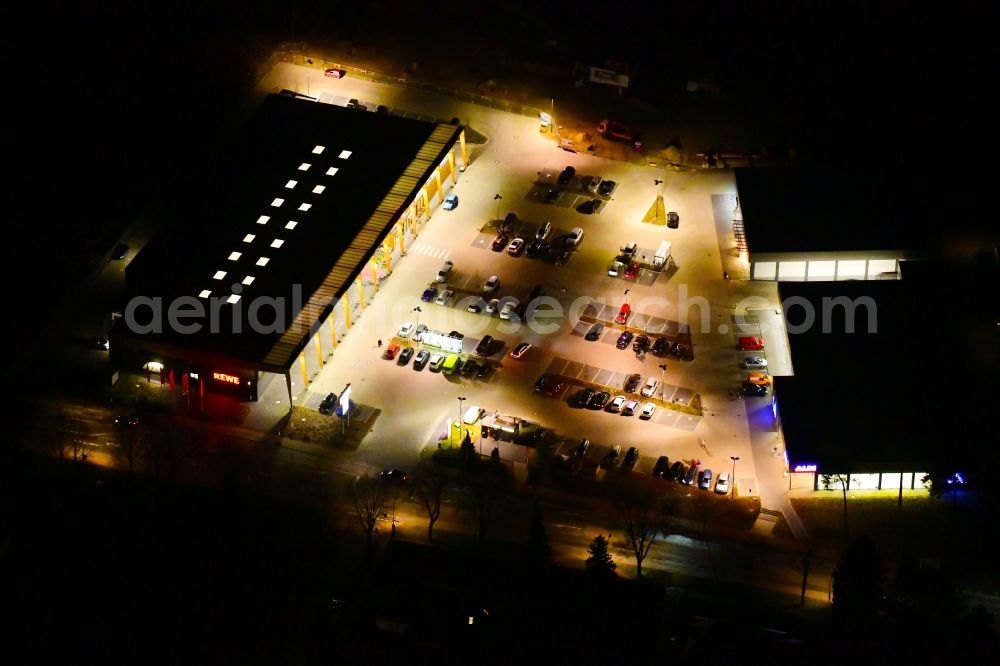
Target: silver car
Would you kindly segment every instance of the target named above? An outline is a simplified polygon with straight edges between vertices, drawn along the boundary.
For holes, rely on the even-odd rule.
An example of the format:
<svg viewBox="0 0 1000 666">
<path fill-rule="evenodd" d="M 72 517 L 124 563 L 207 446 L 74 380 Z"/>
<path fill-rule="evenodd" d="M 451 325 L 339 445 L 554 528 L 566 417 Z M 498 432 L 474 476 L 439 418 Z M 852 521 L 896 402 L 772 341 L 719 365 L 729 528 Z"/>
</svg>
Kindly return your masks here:
<svg viewBox="0 0 1000 666">
<path fill-rule="evenodd" d="M 743 358 L 742 364 L 744 368 L 751 369 L 762 369 L 766 368 L 768 364 L 765 358 L 758 356 L 748 356 Z"/>
<path fill-rule="evenodd" d="M 435 299 L 435 303 L 441 305 L 445 305 L 451 301 L 454 291 L 447 289 L 441 291 Z"/>
</svg>

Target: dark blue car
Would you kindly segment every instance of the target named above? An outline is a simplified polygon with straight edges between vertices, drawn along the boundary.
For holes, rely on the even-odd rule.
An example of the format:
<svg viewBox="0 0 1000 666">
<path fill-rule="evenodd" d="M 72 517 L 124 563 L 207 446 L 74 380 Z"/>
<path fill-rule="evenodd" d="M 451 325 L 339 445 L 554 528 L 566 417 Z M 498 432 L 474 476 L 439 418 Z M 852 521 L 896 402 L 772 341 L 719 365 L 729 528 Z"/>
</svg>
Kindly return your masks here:
<svg viewBox="0 0 1000 666">
<path fill-rule="evenodd" d="M 422 302 L 430 302 L 436 297 L 437 293 L 437 289 L 433 287 L 429 287 L 423 291 L 421 298 Z"/>
</svg>

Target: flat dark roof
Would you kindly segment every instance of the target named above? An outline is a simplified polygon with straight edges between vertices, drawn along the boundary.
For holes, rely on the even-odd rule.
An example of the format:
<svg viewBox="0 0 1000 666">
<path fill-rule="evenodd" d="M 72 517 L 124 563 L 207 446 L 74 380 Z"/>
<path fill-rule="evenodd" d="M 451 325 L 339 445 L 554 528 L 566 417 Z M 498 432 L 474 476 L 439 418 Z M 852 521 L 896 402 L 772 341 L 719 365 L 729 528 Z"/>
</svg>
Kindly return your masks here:
<svg viewBox="0 0 1000 666">
<path fill-rule="evenodd" d="M 801 334 L 789 331 L 794 377 L 775 377 L 775 395 L 791 463 L 814 463 L 831 472 L 930 471 L 933 465 L 975 455 L 975 450 L 991 441 L 984 416 L 991 396 L 988 347 L 971 348 L 966 339 L 972 330 L 985 328 L 962 317 L 963 304 L 944 300 L 948 290 L 934 288 L 932 280 L 940 280 L 940 273 L 925 281 L 917 277 L 898 281 L 790 282 L 779 284 L 787 324 L 795 325 L 803 322 L 803 308 L 787 304 L 793 296 L 810 303 L 817 314 L 817 324 Z M 858 302 L 867 298 L 876 306 L 876 333 L 868 333 L 865 307 L 856 308 L 855 333 L 846 333 L 844 308 L 834 308 L 826 334 L 820 325 L 823 300 L 841 296 Z"/>
<path fill-rule="evenodd" d="M 931 214 L 925 188 L 897 171 L 865 166 L 851 171 L 813 167 L 798 169 L 773 167 L 761 168 L 737 168 L 735 172 L 740 205 L 750 254 L 802 252 L 901 251 L 925 249 L 926 232 Z"/>
<path fill-rule="evenodd" d="M 301 306 L 323 286 L 328 296 L 318 310 L 331 309 L 337 297 L 342 296 L 375 250 L 380 239 L 410 203 L 454 143 L 463 128 L 367 112 L 271 94 L 259 107 L 238 140 L 220 155 L 191 155 L 197 174 L 170 203 L 166 225 L 129 265 L 126 274 L 130 295 L 161 296 L 165 303 L 182 296 L 195 297 L 210 289 L 212 298 L 230 295 L 234 283 L 242 290 L 240 303 L 222 305 L 219 332 L 184 335 L 173 332 L 141 336 L 147 342 L 256 363 L 287 366 L 309 334 L 254 333 L 245 322 L 241 332 L 232 325 L 232 310 L 262 296 L 282 300 L 285 326 L 292 321 L 293 285 L 301 285 Z M 268 308 L 259 317 L 266 322 L 274 318 Z M 277 197 L 285 200 L 278 208 L 271 204 Z M 228 259 L 233 251 L 242 253 L 236 260 Z M 221 280 L 213 279 L 218 271 L 226 271 Z M 267 258 L 266 266 L 257 265 L 262 256 Z"/>
</svg>

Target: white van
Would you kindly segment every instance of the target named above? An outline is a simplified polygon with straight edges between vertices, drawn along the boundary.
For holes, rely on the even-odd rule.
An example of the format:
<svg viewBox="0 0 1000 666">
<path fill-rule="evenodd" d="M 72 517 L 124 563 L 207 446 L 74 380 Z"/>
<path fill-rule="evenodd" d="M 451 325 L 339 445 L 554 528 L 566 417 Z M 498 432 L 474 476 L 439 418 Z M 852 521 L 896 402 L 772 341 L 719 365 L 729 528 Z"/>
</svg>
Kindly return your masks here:
<svg viewBox="0 0 1000 666">
<path fill-rule="evenodd" d="M 483 414 L 484 410 L 477 406 L 470 406 L 465 412 L 463 418 L 463 422 L 468 425 L 475 424 Z"/>
<path fill-rule="evenodd" d="M 567 246 L 574 247 L 578 246 L 582 240 L 584 232 L 582 228 L 576 226 L 572 231 L 569 237 L 567 238 L 566 243 Z"/>
</svg>

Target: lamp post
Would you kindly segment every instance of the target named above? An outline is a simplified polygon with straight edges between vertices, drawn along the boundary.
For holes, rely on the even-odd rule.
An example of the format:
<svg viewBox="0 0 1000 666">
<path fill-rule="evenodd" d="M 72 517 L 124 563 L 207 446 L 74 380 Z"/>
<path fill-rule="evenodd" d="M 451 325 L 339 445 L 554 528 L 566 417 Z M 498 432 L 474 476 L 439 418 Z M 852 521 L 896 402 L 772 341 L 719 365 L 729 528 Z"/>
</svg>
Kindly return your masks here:
<svg viewBox="0 0 1000 666">
<path fill-rule="evenodd" d="M 627 297 L 630 290 L 631 289 L 626 289 L 624 292 L 624 303 L 627 304 L 628 302 Z"/>
<path fill-rule="evenodd" d="M 412 312 L 417 313 L 416 316 L 416 323 L 419 327 L 420 321 L 420 314 L 422 310 L 420 306 L 417 306 L 413 308 Z"/>
<path fill-rule="evenodd" d="M 664 374 L 667 369 L 667 364 L 661 364 L 657 367 L 661 370 L 661 380 L 660 384 L 661 392 L 661 402 L 664 402 L 664 389 L 665 381 Z"/>
<path fill-rule="evenodd" d="M 654 187 L 658 187 L 656 198 L 654 202 L 655 210 L 655 218 L 658 224 L 659 218 L 659 202 L 662 195 L 662 185 L 664 181 L 660 179 L 654 179 Z"/>
<path fill-rule="evenodd" d="M 732 472 L 731 487 L 731 497 L 735 498 L 735 470 L 736 462 L 741 458 L 738 456 L 729 456 L 733 462 Z"/>
<path fill-rule="evenodd" d="M 459 412 L 458 416 L 457 427 L 459 438 L 459 442 L 461 445 L 461 432 L 462 420 L 463 404 L 466 398 L 461 396 L 458 397 L 459 405 Z"/>
<path fill-rule="evenodd" d="M 500 218 L 500 216 L 499 218 L 500 208 L 500 200 L 502 200 L 502 196 L 498 193 L 494 195 L 494 199 L 497 203 L 497 213 L 496 218 L 498 222 Z"/>
</svg>

